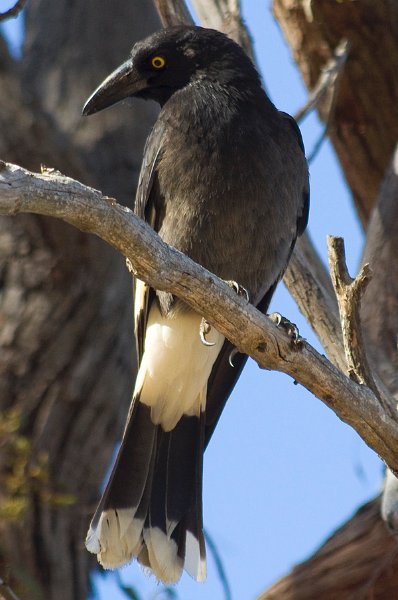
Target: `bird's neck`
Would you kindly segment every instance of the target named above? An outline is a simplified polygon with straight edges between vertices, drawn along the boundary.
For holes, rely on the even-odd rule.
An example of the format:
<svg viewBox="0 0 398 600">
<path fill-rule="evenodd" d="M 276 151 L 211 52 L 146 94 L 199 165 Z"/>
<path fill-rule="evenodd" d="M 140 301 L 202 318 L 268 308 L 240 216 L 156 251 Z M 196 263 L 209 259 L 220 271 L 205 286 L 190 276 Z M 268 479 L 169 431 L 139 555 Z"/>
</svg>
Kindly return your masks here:
<svg viewBox="0 0 398 600">
<path fill-rule="evenodd" d="M 247 80 L 221 82 L 206 78 L 198 78 L 173 94 L 163 106 L 162 110 L 167 118 L 172 120 L 177 119 L 193 124 L 198 120 L 203 124 L 207 121 L 214 124 L 225 119 L 230 119 L 231 115 L 242 114 L 255 110 L 264 113 L 275 113 L 276 109 L 261 86 L 260 81 Z"/>
</svg>

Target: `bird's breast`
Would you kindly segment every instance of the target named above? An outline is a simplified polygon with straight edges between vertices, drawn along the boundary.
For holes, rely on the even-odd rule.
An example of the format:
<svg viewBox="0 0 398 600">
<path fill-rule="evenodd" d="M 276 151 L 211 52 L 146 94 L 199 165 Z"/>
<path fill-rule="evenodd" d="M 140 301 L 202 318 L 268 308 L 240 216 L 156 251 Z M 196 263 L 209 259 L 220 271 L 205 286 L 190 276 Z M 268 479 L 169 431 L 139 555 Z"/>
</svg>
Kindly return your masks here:
<svg viewBox="0 0 398 600">
<path fill-rule="evenodd" d="M 168 131 L 167 141 L 158 166 L 159 189 L 164 200 L 159 234 L 167 242 L 222 278 L 235 280 L 248 289 L 253 297 L 273 284 L 284 267 L 296 229 L 298 198 L 299 194 L 292 167 L 284 160 L 283 149 L 278 140 L 274 139 L 268 123 L 263 122 L 255 110 L 251 116 L 223 108 L 217 116 L 208 111 L 196 111 L 194 119 L 174 122 Z"/>
</svg>

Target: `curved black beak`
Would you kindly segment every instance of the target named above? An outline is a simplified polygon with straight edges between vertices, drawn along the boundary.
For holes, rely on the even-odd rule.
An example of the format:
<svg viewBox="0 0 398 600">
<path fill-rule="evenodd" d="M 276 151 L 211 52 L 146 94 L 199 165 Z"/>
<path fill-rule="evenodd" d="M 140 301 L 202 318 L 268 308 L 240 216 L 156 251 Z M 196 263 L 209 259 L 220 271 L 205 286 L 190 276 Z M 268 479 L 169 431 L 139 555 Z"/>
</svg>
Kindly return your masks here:
<svg viewBox="0 0 398 600">
<path fill-rule="evenodd" d="M 86 102 L 83 108 L 82 115 L 87 116 L 96 113 L 128 97 L 133 96 L 140 91 L 146 88 L 148 84 L 146 79 L 139 74 L 134 66 L 133 62 L 130 58 L 109 75 L 92 94 Z"/>
</svg>

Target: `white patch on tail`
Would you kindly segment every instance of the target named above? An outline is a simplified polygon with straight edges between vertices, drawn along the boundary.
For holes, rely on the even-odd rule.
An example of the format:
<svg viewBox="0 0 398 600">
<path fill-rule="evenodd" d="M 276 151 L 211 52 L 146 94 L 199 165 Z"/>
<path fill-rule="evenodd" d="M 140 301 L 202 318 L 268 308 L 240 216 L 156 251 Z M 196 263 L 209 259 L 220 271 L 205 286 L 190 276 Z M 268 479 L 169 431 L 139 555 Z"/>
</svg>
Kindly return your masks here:
<svg viewBox="0 0 398 600">
<path fill-rule="evenodd" d="M 220 351 L 225 338 L 213 328 L 206 335 L 207 342 L 214 342 L 215 346 L 205 346 L 200 339 L 200 330 L 201 316 L 192 310 L 179 311 L 167 317 L 161 315 L 158 305 L 154 302 L 149 313 L 145 341 L 145 348 L 134 391 L 134 396 L 138 395 L 141 402 L 151 407 L 151 419 L 156 424 L 160 424 L 166 432 L 174 428 L 182 415 L 199 416 L 201 410 L 205 408 L 208 379 L 214 363 Z"/>
<path fill-rule="evenodd" d="M 114 569 L 123 565 L 131 561 L 133 557 L 139 554 L 142 544 L 142 538 L 143 520 L 135 519 L 134 516 L 136 509 L 109 509 L 102 512 L 98 523 L 94 528 L 90 526 L 85 543 L 87 550 L 97 555 L 97 559 L 102 566 L 107 569 Z"/>
<path fill-rule="evenodd" d="M 157 578 L 167 584 L 174 584 L 180 579 L 183 567 L 183 559 L 177 554 L 178 548 L 176 542 L 168 537 L 159 527 L 151 527 L 144 530 L 144 540 L 147 548 L 150 567 Z"/>
<path fill-rule="evenodd" d="M 190 531 L 186 531 L 185 556 L 184 568 L 196 581 L 201 582 L 205 581 L 207 576 L 206 561 L 205 557 L 201 557 L 199 542 Z"/>
</svg>

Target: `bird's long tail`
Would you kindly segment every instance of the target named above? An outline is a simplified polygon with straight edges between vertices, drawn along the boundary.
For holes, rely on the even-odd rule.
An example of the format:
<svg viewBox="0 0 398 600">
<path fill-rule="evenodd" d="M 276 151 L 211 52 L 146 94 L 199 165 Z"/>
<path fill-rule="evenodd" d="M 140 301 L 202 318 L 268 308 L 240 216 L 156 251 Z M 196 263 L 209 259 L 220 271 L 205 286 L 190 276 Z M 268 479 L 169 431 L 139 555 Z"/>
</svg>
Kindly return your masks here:
<svg viewBox="0 0 398 600">
<path fill-rule="evenodd" d="M 206 576 L 205 548 L 202 524 L 202 499 L 203 417 L 182 417 L 173 430 L 165 432 L 160 425 L 153 425 L 149 408 L 136 399 L 110 479 L 91 523 L 86 542 L 87 549 L 97 554 L 99 562 L 106 568 L 115 569 L 137 557 L 140 563 L 150 568 L 158 579 L 168 583 L 174 583 L 180 578 L 183 568 L 198 581 L 203 581 Z"/>
<path fill-rule="evenodd" d="M 212 328 L 209 336 L 213 345 L 203 345 L 199 335 L 201 317 L 196 313 L 186 310 L 174 318 L 162 316 L 157 305 L 153 302 L 146 329 L 145 348 L 136 382 L 134 396 L 121 446 L 107 486 L 91 523 L 86 542 L 88 550 L 97 554 L 99 562 L 106 568 L 116 568 L 136 557 L 140 563 L 150 568 L 159 579 L 168 583 L 176 582 L 184 569 L 197 580 L 204 580 L 206 576 L 205 549 L 202 526 L 202 473 L 207 383 L 214 363 L 225 339 Z"/>
</svg>

